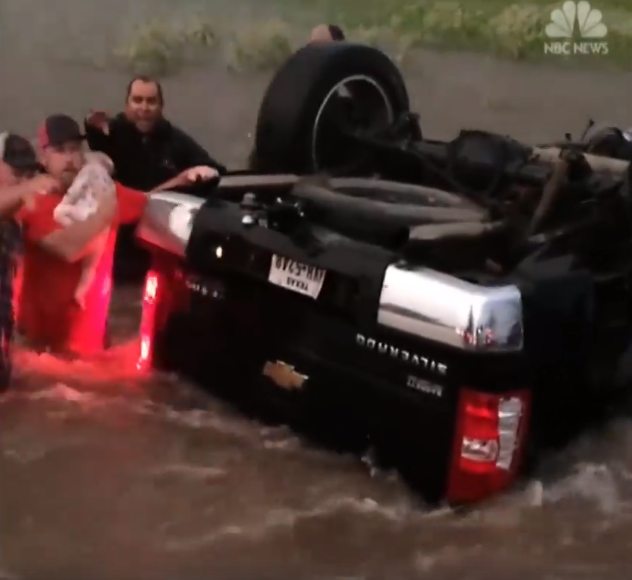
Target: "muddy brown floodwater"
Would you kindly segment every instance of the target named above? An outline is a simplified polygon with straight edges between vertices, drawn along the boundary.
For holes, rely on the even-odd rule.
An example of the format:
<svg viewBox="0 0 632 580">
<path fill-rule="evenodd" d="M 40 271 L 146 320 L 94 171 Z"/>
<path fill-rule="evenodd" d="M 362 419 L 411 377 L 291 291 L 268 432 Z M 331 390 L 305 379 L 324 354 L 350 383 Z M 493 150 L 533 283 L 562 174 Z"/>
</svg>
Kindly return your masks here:
<svg viewBox="0 0 632 580">
<path fill-rule="evenodd" d="M 116 293 L 112 315 L 119 345 L 99 364 L 65 363 L 23 352 L 18 353 L 19 376 L 13 391 L 0 400 L 0 575 L 28 580 L 234 579 L 437 578 L 624 579 L 632 574 L 632 420 L 624 416 L 612 420 L 602 432 L 587 435 L 564 452 L 546 459 L 539 475 L 544 493 L 517 490 L 463 518 L 444 510 L 428 510 L 392 474 L 375 472 L 367 460 L 335 456 L 309 447 L 283 428 L 268 428 L 241 418 L 216 400 L 171 376 L 136 376 L 132 365 L 139 298 L 137 290 L 123 289 Z M 582 72 L 496 62 L 479 56 L 420 54 L 406 76 L 426 134 L 447 137 L 463 127 L 495 129 L 533 142 L 580 130 L 589 114 L 608 122 L 632 125 L 632 74 Z M 92 107 L 119 107 L 126 78 L 118 73 L 94 69 L 68 57 L 108 45 L 115 22 L 132 20 L 166 2 L 104 3 L 63 0 L 45 4 L 40 0 L 0 0 L 0 128 L 30 133 L 45 113 L 64 111 L 79 115 Z M 245 156 L 266 77 L 232 77 L 216 66 L 193 70 L 165 83 L 169 117 L 192 131 L 217 157 L 238 166 Z"/>
</svg>

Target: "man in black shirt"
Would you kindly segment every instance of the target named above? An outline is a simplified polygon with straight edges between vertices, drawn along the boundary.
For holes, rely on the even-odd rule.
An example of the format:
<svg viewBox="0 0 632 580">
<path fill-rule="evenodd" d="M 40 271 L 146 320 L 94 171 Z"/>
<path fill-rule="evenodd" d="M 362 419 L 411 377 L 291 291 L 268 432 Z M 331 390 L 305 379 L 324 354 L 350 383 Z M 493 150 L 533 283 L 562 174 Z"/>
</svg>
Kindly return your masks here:
<svg viewBox="0 0 632 580">
<path fill-rule="evenodd" d="M 91 149 L 106 154 L 114 163 L 114 178 L 125 186 L 144 191 L 149 191 L 189 169 L 199 176 L 199 182 L 185 188 L 184 192 L 205 197 L 209 191 L 209 183 L 226 172 L 226 168 L 211 157 L 206 150 L 185 132 L 171 123 L 163 116 L 164 98 L 162 87 L 157 80 L 144 76 L 136 76 L 128 85 L 124 111 L 112 118 L 103 111 L 93 111 L 84 119 L 87 142 Z M 114 275 L 117 280 L 137 281 L 141 279 L 149 264 L 149 255 L 135 245 L 134 225 L 120 227 L 116 250 Z"/>
<path fill-rule="evenodd" d="M 116 180 L 128 187 L 147 191 L 175 177 L 185 170 L 196 167 L 201 172 L 215 170 L 221 175 L 227 170 L 209 155 L 192 137 L 163 117 L 164 99 L 162 87 L 157 80 L 143 76 L 133 78 L 128 86 L 124 111 L 113 118 L 103 111 L 93 111 L 85 118 L 85 128 L 88 145 L 94 151 L 100 151 L 109 156 L 114 164 Z"/>
</svg>

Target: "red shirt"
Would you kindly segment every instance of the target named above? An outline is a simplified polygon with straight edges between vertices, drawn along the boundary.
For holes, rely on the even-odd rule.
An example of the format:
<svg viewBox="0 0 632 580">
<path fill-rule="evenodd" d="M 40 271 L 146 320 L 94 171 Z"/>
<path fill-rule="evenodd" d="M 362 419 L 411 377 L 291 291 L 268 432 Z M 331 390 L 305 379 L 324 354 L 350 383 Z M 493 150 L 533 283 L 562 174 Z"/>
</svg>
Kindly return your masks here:
<svg viewBox="0 0 632 580">
<path fill-rule="evenodd" d="M 87 354 L 103 351 L 111 291 L 111 275 L 118 224 L 132 223 L 139 220 L 148 201 L 145 193 L 127 188 L 117 183 L 118 213 L 110 231 L 107 243 L 97 268 L 93 284 L 86 296 L 84 308 L 80 308 L 74 301 L 74 295 L 82 270 L 81 260 L 71 263 L 45 250 L 38 242 L 63 227 L 55 221 L 53 213 L 62 197 L 50 194 L 37 197 L 35 207 L 28 210 L 24 209 L 17 215 L 23 227 L 24 247 L 22 288 L 18 304 L 18 328 L 30 342 L 50 348 L 54 351 Z"/>
</svg>

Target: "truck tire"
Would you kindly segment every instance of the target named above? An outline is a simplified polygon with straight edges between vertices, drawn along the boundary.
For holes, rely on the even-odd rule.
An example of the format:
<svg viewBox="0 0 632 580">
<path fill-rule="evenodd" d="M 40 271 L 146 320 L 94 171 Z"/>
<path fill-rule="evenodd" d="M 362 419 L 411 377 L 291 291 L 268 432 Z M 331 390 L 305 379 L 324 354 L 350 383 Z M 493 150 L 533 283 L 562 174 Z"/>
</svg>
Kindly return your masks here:
<svg viewBox="0 0 632 580">
<path fill-rule="evenodd" d="M 625 142 L 625 138 L 622 131 L 613 125 L 596 125 L 589 130 L 585 138 L 587 151 L 589 153 L 610 157 L 618 158 L 618 154 L 621 144 Z"/>
<path fill-rule="evenodd" d="M 409 111 L 409 98 L 402 75 L 396 66 L 385 54 L 374 48 L 362 45 L 341 43 L 310 44 L 296 52 L 280 69 L 271 82 L 265 94 L 260 107 L 256 129 L 256 164 L 258 171 L 277 172 L 309 173 L 331 169 L 318 162 L 314 142 L 318 115 L 339 87 L 346 84 L 367 87 L 349 98 L 353 99 L 368 98 L 370 92 L 375 103 L 383 102 L 385 113 L 390 113 L 390 124 Z"/>
</svg>

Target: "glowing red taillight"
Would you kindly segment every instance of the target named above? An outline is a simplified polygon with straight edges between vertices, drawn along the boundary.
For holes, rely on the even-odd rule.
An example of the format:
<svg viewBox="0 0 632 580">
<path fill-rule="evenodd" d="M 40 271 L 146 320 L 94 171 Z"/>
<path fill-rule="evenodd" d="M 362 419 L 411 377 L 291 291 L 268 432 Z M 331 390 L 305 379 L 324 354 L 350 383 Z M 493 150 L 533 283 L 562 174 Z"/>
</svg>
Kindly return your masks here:
<svg viewBox="0 0 632 580">
<path fill-rule="evenodd" d="M 150 271 L 146 277 L 142 303 L 142 314 L 140 328 L 140 349 L 137 367 L 140 371 L 151 367 L 152 343 L 155 329 L 156 315 L 160 278 L 158 272 Z"/>
<path fill-rule="evenodd" d="M 524 390 L 498 395 L 463 389 L 460 394 L 455 442 L 448 485 L 448 500 L 459 503 L 479 501 L 509 487 L 515 479 L 519 470 L 527 428 L 527 422 L 530 404 L 530 391 Z"/>
</svg>

